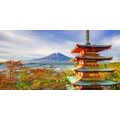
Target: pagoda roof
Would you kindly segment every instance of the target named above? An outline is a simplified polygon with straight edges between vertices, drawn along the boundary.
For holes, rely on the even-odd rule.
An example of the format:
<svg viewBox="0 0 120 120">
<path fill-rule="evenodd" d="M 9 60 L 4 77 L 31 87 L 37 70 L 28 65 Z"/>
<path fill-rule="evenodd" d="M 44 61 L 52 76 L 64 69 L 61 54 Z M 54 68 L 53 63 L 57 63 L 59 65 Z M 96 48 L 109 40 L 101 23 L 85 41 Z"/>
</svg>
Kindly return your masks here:
<svg viewBox="0 0 120 120">
<path fill-rule="evenodd" d="M 88 80 L 90 81 L 86 80 L 81 80 L 79 81 L 75 82 L 77 83 L 73 83 L 73 85 L 78 86 L 108 86 L 115 85 L 119 84 L 119 82 L 111 80 Z"/>
<path fill-rule="evenodd" d="M 95 60 L 99 61 L 108 60 L 112 60 L 113 57 L 105 57 L 101 56 L 97 57 L 83 56 L 77 56 L 79 57 L 75 57 L 73 60 L 73 61 L 84 60 Z"/>
<path fill-rule="evenodd" d="M 70 83 L 75 83 L 80 80 L 78 77 L 74 76 L 67 76 L 67 80 L 68 79 Z"/>
<path fill-rule="evenodd" d="M 112 46 L 113 45 L 90 45 L 92 44 L 88 45 L 82 45 L 78 44 L 76 46 L 81 47 L 85 47 L 89 48 L 94 47 L 94 48 L 97 47 L 104 48 L 108 48 Z"/>
<path fill-rule="evenodd" d="M 113 72 L 115 70 L 113 69 L 105 69 L 93 68 L 87 68 L 83 67 L 85 68 L 78 68 L 74 70 L 77 72 Z"/>
<path fill-rule="evenodd" d="M 74 53 L 78 53 L 82 50 L 87 50 L 85 49 L 89 50 L 90 53 L 91 51 L 94 52 L 99 52 L 105 50 L 110 49 L 112 45 L 90 45 L 92 44 L 88 45 L 83 45 L 77 44 L 75 48 L 70 52 Z"/>
<path fill-rule="evenodd" d="M 68 79 L 72 84 L 72 85 L 79 86 L 98 86 L 96 85 L 101 86 L 107 86 L 120 84 L 120 82 L 115 81 L 111 80 L 78 80 L 78 78 L 74 76 L 69 76 Z"/>
</svg>

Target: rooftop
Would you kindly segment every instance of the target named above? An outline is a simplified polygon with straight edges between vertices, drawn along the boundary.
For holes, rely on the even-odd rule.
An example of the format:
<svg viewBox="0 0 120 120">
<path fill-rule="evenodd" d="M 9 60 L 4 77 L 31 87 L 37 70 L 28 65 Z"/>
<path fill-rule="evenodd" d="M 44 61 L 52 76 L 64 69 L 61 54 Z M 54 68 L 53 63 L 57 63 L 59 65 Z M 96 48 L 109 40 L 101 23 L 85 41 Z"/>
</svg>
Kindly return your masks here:
<svg viewBox="0 0 120 120">
<path fill-rule="evenodd" d="M 88 45 L 83 45 L 77 44 L 76 46 L 72 51 L 72 53 L 78 53 L 82 50 L 86 50 L 90 52 L 99 52 L 105 50 L 110 49 L 112 45 L 90 45 L 92 44 Z"/>
<path fill-rule="evenodd" d="M 86 56 L 79 56 L 74 59 L 73 60 L 73 61 L 82 60 L 80 59 L 93 60 L 100 60 L 98 61 L 107 60 L 112 60 L 113 57 L 109 57 L 99 56 L 94 57 Z"/>
<path fill-rule="evenodd" d="M 83 67 L 85 68 L 78 68 L 74 70 L 77 72 L 113 72 L 115 70 L 113 69 L 103 69 L 99 68 L 101 69 L 96 68 L 98 69 L 94 68 L 87 68 Z"/>
<path fill-rule="evenodd" d="M 97 47 L 102 48 L 109 48 L 113 45 L 90 45 L 92 44 L 88 45 L 83 45 L 77 44 L 76 47 L 80 47 L 93 48 L 99 48 Z"/>
<path fill-rule="evenodd" d="M 73 85 L 80 86 L 94 86 L 95 84 L 95 86 L 99 85 L 103 86 L 107 86 L 120 84 L 120 82 L 115 81 L 111 80 L 78 80 L 78 78 L 74 76 L 69 76 L 68 79 Z"/>
<path fill-rule="evenodd" d="M 95 80 L 91 81 L 93 80 L 89 81 L 85 80 L 81 80 L 79 81 L 75 82 L 77 83 L 73 83 L 73 85 L 80 86 L 108 86 L 115 85 L 119 84 L 119 82 L 110 80 Z"/>
</svg>

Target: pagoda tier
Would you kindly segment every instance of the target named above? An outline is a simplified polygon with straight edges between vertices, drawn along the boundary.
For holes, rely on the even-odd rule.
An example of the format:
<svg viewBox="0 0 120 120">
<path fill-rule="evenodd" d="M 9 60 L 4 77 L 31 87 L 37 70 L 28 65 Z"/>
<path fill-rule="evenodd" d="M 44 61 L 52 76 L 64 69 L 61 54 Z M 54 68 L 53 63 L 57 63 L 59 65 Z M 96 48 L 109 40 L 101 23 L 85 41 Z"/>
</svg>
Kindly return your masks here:
<svg viewBox="0 0 120 120">
<path fill-rule="evenodd" d="M 92 69 L 84 68 L 77 68 L 79 69 L 75 69 L 75 76 L 79 78 L 79 80 L 85 79 L 86 81 L 86 79 L 89 80 L 98 80 L 103 79 L 103 74 L 107 73 L 105 72 L 109 73 L 107 72 L 112 72 L 115 70 L 111 69 L 100 69 L 96 68 Z"/>
<path fill-rule="evenodd" d="M 111 47 L 111 45 L 81 45 L 77 44 L 75 48 L 70 52 L 74 53 L 87 52 L 98 52 L 112 48 Z"/>
<path fill-rule="evenodd" d="M 93 68 L 95 69 L 85 68 L 78 68 L 74 70 L 77 72 L 113 72 L 115 70 L 113 69 L 99 69 Z"/>
<path fill-rule="evenodd" d="M 72 84 L 75 86 L 105 86 L 116 85 L 118 83 L 116 81 L 108 80 L 96 80 L 92 81 L 88 80 L 90 81 L 85 80 L 81 80 L 75 83 Z"/>
<path fill-rule="evenodd" d="M 78 86 L 78 85 L 81 86 L 79 85 L 84 86 L 88 86 L 93 85 L 91 86 L 96 85 L 94 86 L 99 85 L 103 85 L 104 86 L 111 85 L 115 85 L 118 83 L 115 81 L 110 80 L 106 80 L 100 79 L 102 80 L 93 80 L 95 81 L 91 80 L 87 81 L 89 80 L 83 80 L 77 81 L 76 79 L 76 82 L 73 82 L 73 85 Z M 70 79 L 73 81 L 70 82 L 75 81 L 76 78 L 74 77 Z M 72 80 L 72 79 L 73 79 L 74 80 Z"/>
<path fill-rule="evenodd" d="M 113 85 L 118 83 L 116 81 L 108 80 L 101 79 L 97 80 L 81 79 L 81 81 L 78 77 L 74 76 L 69 76 L 67 77 L 72 84 L 72 85 L 79 86 L 83 86 L 96 85 L 104 85 L 102 86 L 107 85 Z"/>
<path fill-rule="evenodd" d="M 83 56 L 84 57 L 80 56 L 79 57 L 75 57 L 72 61 L 74 62 L 78 62 L 80 60 L 90 60 L 94 61 L 92 60 L 98 61 L 111 60 L 112 60 L 113 57 L 105 57 L 101 56 L 97 57 Z"/>
</svg>

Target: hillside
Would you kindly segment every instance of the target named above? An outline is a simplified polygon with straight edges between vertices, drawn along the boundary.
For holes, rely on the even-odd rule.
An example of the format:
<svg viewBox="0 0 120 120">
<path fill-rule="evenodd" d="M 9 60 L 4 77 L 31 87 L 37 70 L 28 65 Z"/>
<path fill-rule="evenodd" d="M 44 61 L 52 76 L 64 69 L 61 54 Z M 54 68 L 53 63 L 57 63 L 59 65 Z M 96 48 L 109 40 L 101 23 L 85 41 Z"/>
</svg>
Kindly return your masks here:
<svg viewBox="0 0 120 120">
<path fill-rule="evenodd" d="M 55 53 L 51 54 L 45 57 L 36 59 L 29 60 L 29 63 L 70 63 L 70 60 L 71 58 L 60 53 Z"/>
</svg>

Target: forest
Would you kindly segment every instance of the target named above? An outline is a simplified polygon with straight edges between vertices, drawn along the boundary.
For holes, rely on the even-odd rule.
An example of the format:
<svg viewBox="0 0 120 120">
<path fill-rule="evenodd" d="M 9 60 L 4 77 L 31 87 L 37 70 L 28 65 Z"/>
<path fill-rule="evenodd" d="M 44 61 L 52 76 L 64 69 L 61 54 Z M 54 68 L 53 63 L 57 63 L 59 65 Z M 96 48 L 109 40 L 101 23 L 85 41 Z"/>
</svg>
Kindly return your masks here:
<svg viewBox="0 0 120 120">
<path fill-rule="evenodd" d="M 69 83 L 67 79 L 67 76 L 71 75 L 75 75 L 74 74 L 73 70 L 69 70 L 55 71 L 54 69 L 44 68 L 34 68 L 24 67 L 21 61 L 17 61 L 9 60 L 4 63 L 5 65 L 5 69 L 1 70 L 0 73 L 0 89 L 3 90 L 62 90 L 66 89 L 66 85 L 70 84 Z M 120 63 L 118 62 L 114 63 L 105 63 L 100 65 L 99 67 L 102 68 L 112 68 L 116 71 L 110 74 L 104 74 L 104 77 L 105 79 L 114 80 L 120 81 Z"/>
</svg>

